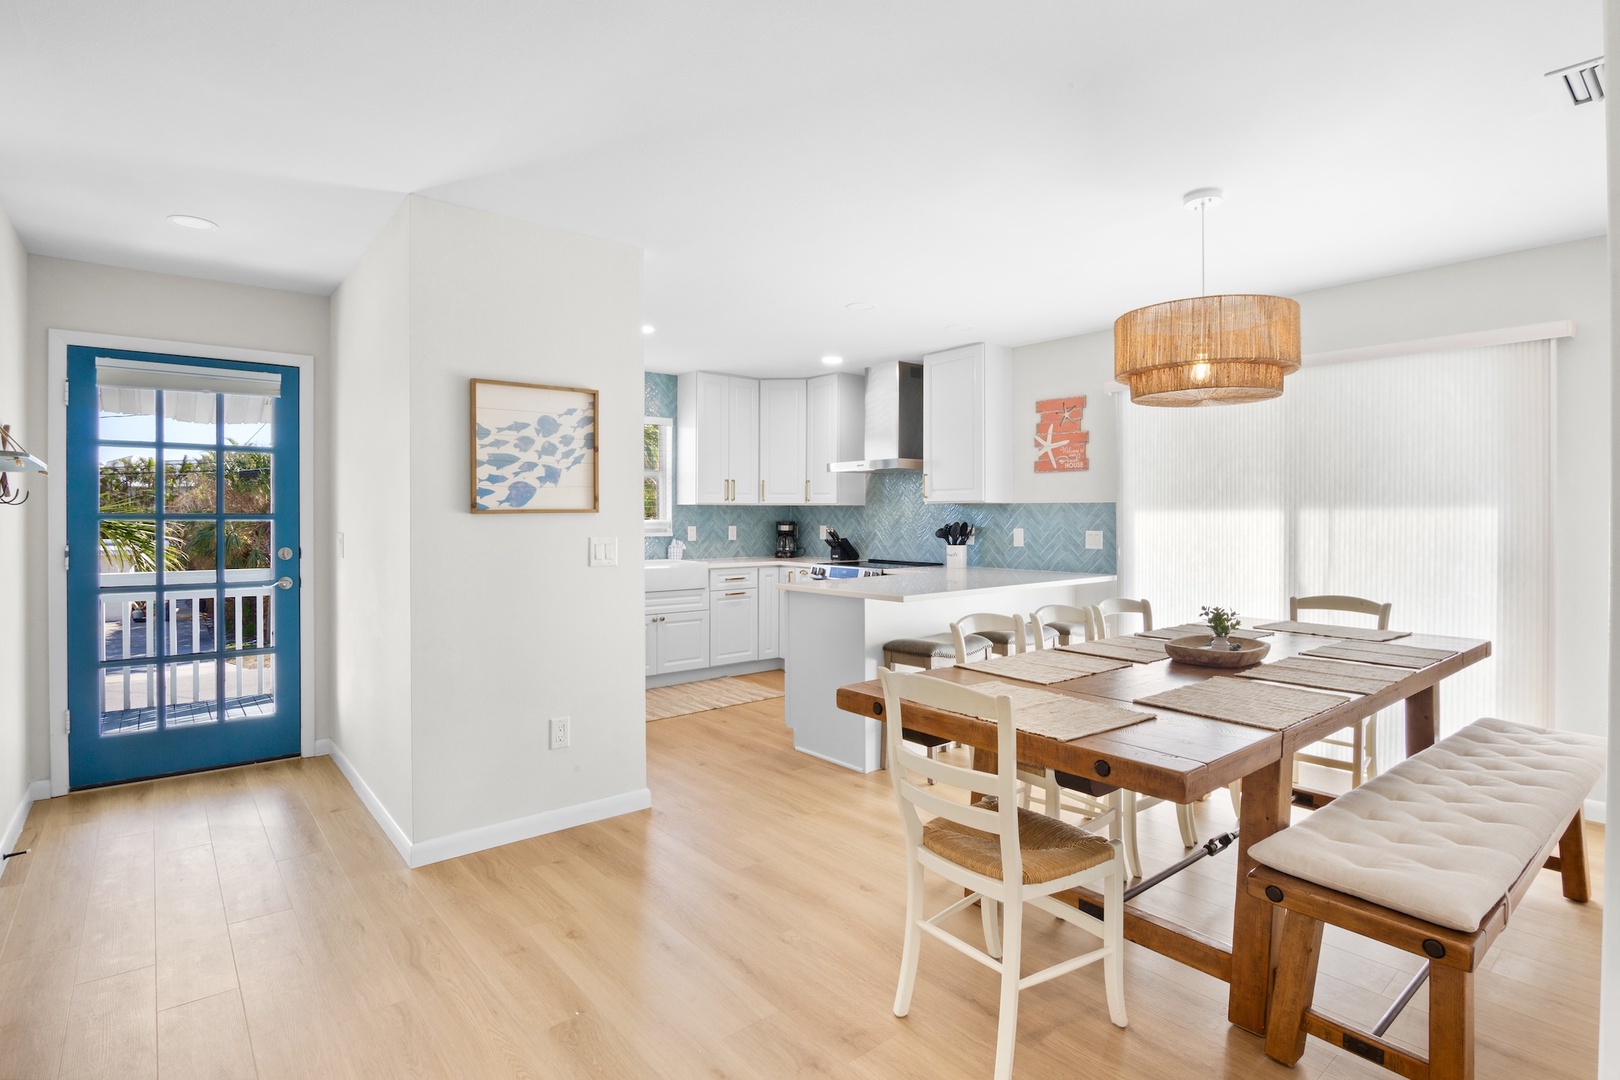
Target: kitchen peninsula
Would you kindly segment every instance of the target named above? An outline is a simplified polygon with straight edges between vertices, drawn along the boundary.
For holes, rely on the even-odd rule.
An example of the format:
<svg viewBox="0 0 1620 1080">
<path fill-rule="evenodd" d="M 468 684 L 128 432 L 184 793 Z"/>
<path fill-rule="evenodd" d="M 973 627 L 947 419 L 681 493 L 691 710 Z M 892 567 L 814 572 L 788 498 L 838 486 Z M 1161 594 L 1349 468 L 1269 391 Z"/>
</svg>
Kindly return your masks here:
<svg viewBox="0 0 1620 1080">
<path fill-rule="evenodd" d="M 1046 604 L 1087 605 L 1112 594 L 1115 575 L 980 568 L 952 569 L 926 568 L 864 578 L 794 582 L 777 585 L 784 605 L 785 717 L 798 750 L 864 773 L 880 767 L 881 726 L 877 720 L 838 710 L 835 698 L 838 686 L 874 678 L 882 656 L 882 645 L 891 639 L 947 632 L 951 622 L 974 612 L 1029 613 Z"/>
</svg>

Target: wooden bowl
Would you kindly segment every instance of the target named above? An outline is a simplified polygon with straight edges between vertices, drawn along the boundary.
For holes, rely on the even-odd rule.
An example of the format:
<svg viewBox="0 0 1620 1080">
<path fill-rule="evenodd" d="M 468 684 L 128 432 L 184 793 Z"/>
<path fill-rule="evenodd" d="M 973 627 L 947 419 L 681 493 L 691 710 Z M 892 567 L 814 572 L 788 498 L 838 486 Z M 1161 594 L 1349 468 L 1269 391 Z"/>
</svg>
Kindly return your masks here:
<svg viewBox="0 0 1620 1080">
<path fill-rule="evenodd" d="M 1261 662 L 1269 652 L 1269 642 L 1232 635 L 1228 640 L 1241 646 L 1236 650 L 1215 651 L 1205 647 L 1212 639 L 1212 635 L 1195 635 L 1165 642 L 1165 650 L 1172 660 L 1199 666 L 1229 669 L 1245 668 Z"/>
</svg>

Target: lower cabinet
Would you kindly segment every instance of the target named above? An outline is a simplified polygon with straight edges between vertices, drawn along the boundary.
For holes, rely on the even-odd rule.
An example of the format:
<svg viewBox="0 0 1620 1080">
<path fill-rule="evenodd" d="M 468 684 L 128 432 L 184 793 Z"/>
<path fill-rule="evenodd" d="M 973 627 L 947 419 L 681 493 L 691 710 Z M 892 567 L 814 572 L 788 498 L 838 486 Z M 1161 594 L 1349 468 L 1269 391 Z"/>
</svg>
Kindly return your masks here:
<svg viewBox="0 0 1620 1080">
<path fill-rule="evenodd" d="M 776 587 L 785 568 L 766 567 L 759 570 L 758 643 L 758 659 L 773 659 L 782 656 L 779 632 L 780 594 Z"/>
<path fill-rule="evenodd" d="M 710 613 L 705 610 L 645 616 L 647 623 L 647 675 L 693 670 L 710 666 L 709 652 L 710 638 Z"/>
<path fill-rule="evenodd" d="M 759 595 L 757 587 L 712 592 L 710 597 L 709 650 L 709 665 L 716 666 L 755 660 L 758 656 Z"/>
</svg>

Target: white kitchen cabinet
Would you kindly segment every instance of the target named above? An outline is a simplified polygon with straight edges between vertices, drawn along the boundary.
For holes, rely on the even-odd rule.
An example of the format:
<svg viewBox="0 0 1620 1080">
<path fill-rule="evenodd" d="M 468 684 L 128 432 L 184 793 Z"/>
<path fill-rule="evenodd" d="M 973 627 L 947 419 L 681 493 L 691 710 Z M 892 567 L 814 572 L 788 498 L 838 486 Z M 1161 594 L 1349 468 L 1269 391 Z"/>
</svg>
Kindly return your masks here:
<svg viewBox="0 0 1620 1080">
<path fill-rule="evenodd" d="M 682 505 L 758 505 L 760 501 L 759 385 L 757 380 L 704 372 L 692 372 L 678 377 L 677 406 L 676 500 Z"/>
<path fill-rule="evenodd" d="M 768 505 L 803 505 L 808 497 L 806 462 L 806 380 L 761 380 L 758 385 L 759 416 L 758 421 L 761 501 Z"/>
<path fill-rule="evenodd" d="M 742 588 L 710 593 L 709 664 L 715 666 L 750 661 L 758 659 L 758 620 L 759 596 L 757 588 Z"/>
<path fill-rule="evenodd" d="M 710 626 L 711 613 L 707 611 L 681 612 L 660 616 L 657 638 L 658 660 L 656 674 L 698 669 L 709 666 Z"/>
<path fill-rule="evenodd" d="M 933 503 L 967 503 L 1006 502 L 1011 500 L 1014 439 L 1010 426 L 1011 350 L 992 345 L 974 344 L 924 356 L 924 500 Z"/>
<path fill-rule="evenodd" d="M 787 568 L 763 567 L 759 569 L 757 658 L 763 660 L 780 657 L 780 593 L 776 587 L 777 583 L 785 580 L 784 573 Z"/>
<path fill-rule="evenodd" d="M 657 639 L 658 615 L 644 615 L 645 627 L 645 675 L 649 677 L 657 673 Z"/>
<path fill-rule="evenodd" d="M 865 376 L 848 373 L 833 373 L 809 379 L 806 384 L 805 414 L 807 483 L 806 502 L 820 505 L 865 505 L 867 473 L 830 473 L 828 463 L 864 459 Z"/>
</svg>

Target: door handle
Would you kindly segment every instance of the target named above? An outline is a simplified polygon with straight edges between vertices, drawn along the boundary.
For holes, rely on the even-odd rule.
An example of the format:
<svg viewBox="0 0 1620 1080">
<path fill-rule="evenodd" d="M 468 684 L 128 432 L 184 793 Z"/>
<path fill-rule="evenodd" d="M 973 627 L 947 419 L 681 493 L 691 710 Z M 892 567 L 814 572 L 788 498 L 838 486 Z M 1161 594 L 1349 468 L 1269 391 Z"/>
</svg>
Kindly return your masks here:
<svg viewBox="0 0 1620 1080">
<path fill-rule="evenodd" d="M 283 590 L 287 590 L 293 588 L 293 580 L 289 577 L 283 576 L 274 583 L 276 587 Z"/>
</svg>

